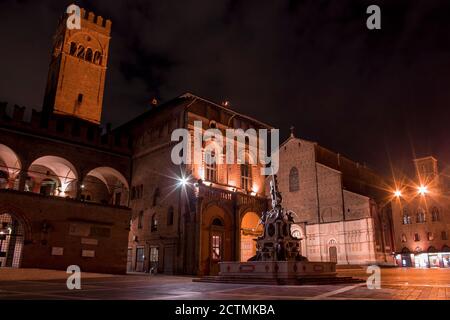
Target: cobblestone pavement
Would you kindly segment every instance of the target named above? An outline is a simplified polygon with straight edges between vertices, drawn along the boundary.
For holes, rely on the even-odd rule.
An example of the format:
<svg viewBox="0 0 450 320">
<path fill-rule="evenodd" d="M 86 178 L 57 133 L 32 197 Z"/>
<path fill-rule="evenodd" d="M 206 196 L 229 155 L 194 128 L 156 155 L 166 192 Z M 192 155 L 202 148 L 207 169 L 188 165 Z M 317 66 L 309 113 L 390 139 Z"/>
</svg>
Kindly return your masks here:
<svg viewBox="0 0 450 320">
<path fill-rule="evenodd" d="M 192 277 L 135 275 L 117 276 L 89 274 L 83 274 L 81 290 L 68 290 L 66 286 L 66 279 L 68 275 L 64 272 L 43 270 L 11 270 L 0 269 L 0 300 L 45 299 L 57 300 L 64 299 L 135 299 L 144 300 L 148 299 L 187 300 L 250 300 L 331 299 L 335 300 L 362 299 L 441 300 L 450 300 L 450 269 L 430 269 L 426 270 L 410 269 L 382 269 L 382 288 L 378 290 L 369 290 L 365 284 L 340 285 L 274 286 L 204 283 L 198 283 L 192 282 Z M 352 270 L 339 270 L 340 275 L 368 278 L 363 269 L 354 269 Z"/>
</svg>

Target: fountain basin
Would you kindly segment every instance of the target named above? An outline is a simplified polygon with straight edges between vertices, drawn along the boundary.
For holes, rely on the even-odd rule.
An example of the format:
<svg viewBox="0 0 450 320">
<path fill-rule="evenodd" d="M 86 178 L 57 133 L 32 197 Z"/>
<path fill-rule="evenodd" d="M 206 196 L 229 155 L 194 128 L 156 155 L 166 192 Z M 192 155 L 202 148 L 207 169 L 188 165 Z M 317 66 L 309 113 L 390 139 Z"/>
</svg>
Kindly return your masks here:
<svg viewBox="0 0 450 320">
<path fill-rule="evenodd" d="M 242 277 L 258 279 L 295 279 L 317 277 L 336 277 L 336 263 L 330 262 L 289 261 L 252 261 L 250 262 L 223 262 L 219 263 L 220 269 L 219 277 Z"/>
</svg>

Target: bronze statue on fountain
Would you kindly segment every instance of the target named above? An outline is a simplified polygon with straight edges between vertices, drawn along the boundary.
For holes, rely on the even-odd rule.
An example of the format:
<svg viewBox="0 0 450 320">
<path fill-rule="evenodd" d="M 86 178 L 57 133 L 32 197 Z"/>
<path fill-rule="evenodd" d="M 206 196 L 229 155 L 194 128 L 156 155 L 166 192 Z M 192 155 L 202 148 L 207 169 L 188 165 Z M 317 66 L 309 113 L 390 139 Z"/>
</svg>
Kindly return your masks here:
<svg viewBox="0 0 450 320">
<path fill-rule="evenodd" d="M 295 223 L 293 217 L 292 212 L 285 210 L 282 206 L 282 197 L 278 189 L 277 177 L 274 174 L 270 183 L 270 190 L 272 202 L 272 210 L 264 212 L 259 223 L 263 225 L 263 234 L 256 239 L 256 243 L 257 254 L 248 261 L 307 261 L 307 258 L 300 254 L 300 241 L 303 239 L 298 239 L 292 236 L 291 230 L 291 226 Z"/>
</svg>

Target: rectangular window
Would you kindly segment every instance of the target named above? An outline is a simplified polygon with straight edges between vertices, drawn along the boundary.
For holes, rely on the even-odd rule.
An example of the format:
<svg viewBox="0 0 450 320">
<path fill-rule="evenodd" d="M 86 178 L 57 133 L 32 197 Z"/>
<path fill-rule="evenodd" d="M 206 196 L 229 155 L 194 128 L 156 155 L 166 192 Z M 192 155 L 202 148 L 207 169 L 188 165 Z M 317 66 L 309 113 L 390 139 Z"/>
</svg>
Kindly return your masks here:
<svg viewBox="0 0 450 320">
<path fill-rule="evenodd" d="M 420 241 L 420 236 L 417 232 L 416 234 L 415 232 L 414 239 L 416 242 Z"/>
<path fill-rule="evenodd" d="M 80 105 L 83 101 L 83 94 L 79 94 L 78 97 L 78 102 Z"/>
<path fill-rule="evenodd" d="M 151 247 L 150 250 L 150 262 L 155 263 L 157 263 L 159 260 L 159 248 L 157 247 Z"/>
<path fill-rule="evenodd" d="M 138 229 L 142 229 L 143 222 L 143 218 L 144 214 L 143 211 L 141 211 L 139 212 L 138 221 Z"/>
<path fill-rule="evenodd" d="M 144 249 L 145 248 L 137 248 L 136 251 L 136 262 L 143 262 L 145 260 Z"/>
<path fill-rule="evenodd" d="M 434 239 L 434 234 L 432 232 L 428 232 L 427 236 L 428 240 L 429 241 L 433 241 Z"/>
<path fill-rule="evenodd" d="M 446 231 L 442 231 L 442 236 L 441 234 L 442 240 L 448 240 L 448 235 Z"/>
<path fill-rule="evenodd" d="M 207 152 L 205 155 L 205 177 L 206 181 L 212 182 L 216 182 L 217 180 L 217 165 L 215 157 L 215 152 L 213 151 L 211 152 Z"/>
<path fill-rule="evenodd" d="M 247 191 L 252 187 L 251 184 L 252 180 L 251 171 L 251 165 L 247 164 L 243 164 L 242 166 L 241 164 L 241 188 Z"/>
<path fill-rule="evenodd" d="M 120 206 L 121 204 L 121 193 L 119 192 L 118 191 L 115 195 L 115 204 L 116 206 Z"/>
<path fill-rule="evenodd" d="M 221 236 L 215 235 L 212 238 L 212 259 L 215 261 L 220 261 L 221 259 Z"/>
</svg>

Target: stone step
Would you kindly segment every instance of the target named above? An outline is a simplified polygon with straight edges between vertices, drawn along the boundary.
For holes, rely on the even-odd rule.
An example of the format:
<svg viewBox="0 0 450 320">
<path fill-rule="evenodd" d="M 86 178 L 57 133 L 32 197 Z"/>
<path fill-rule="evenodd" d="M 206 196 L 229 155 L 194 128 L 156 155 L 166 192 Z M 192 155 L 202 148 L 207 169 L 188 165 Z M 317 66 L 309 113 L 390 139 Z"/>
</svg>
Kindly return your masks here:
<svg viewBox="0 0 450 320">
<path fill-rule="evenodd" d="M 362 283 L 365 281 L 363 280 L 350 277 L 308 277 L 296 279 L 267 279 L 261 278 L 259 279 L 243 277 L 235 277 L 213 276 L 203 276 L 205 277 L 193 279 L 193 282 L 217 283 L 240 284 L 268 285 L 323 285 L 346 284 L 351 284 Z"/>
</svg>

